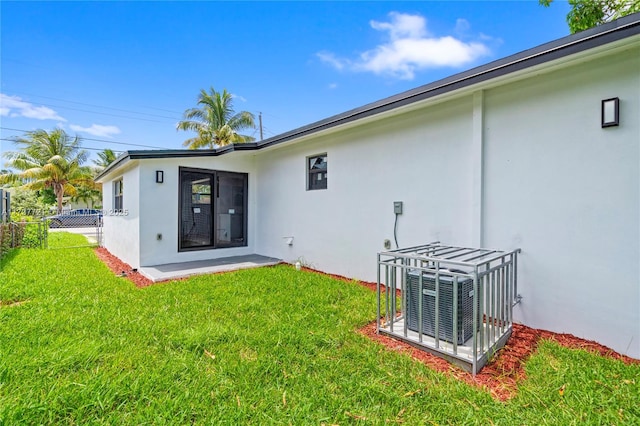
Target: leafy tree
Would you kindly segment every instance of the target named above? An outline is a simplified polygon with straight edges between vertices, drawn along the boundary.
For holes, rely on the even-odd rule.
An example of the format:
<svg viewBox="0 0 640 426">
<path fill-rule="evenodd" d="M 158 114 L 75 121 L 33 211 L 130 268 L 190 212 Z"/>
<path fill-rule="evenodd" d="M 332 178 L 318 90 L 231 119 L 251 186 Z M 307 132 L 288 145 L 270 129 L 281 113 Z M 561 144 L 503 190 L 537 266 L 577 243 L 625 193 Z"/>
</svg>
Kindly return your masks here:
<svg viewBox="0 0 640 426">
<path fill-rule="evenodd" d="M 75 195 L 71 196 L 71 201 L 76 202 L 82 201 L 86 204 L 87 208 L 94 208 L 96 201 L 100 201 L 102 198 L 102 192 L 97 184 L 88 184 L 84 183 L 77 186 Z"/>
<path fill-rule="evenodd" d="M 102 169 L 108 167 L 111 163 L 115 161 L 117 157 L 113 150 L 109 149 L 105 149 L 97 154 L 98 158 L 97 160 L 93 160 L 94 164 Z"/>
<path fill-rule="evenodd" d="M 58 213 L 62 211 L 63 195 L 73 195 L 77 192 L 76 185 L 93 183 L 90 170 L 80 165 L 87 159 L 87 152 L 81 149 L 81 142 L 78 137 L 70 138 L 63 129 L 56 129 L 50 132 L 43 130 L 38 130 L 27 132 L 24 137 L 16 137 L 13 142 L 20 147 L 20 152 L 5 152 L 4 157 L 8 159 L 8 166 L 20 172 L 0 175 L 0 182 L 5 181 L 21 182 L 24 188 L 34 190 L 42 190 L 46 188 L 52 188 L 56 197 Z"/>
<path fill-rule="evenodd" d="M 576 33 L 619 18 L 640 11 L 640 0 L 568 0 L 571 7 L 566 19 L 570 29 L 571 33 Z M 540 4 L 546 7 L 550 6 L 553 0 L 539 0 Z"/>
<path fill-rule="evenodd" d="M 177 123 L 177 130 L 197 132 L 197 136 L 187 140 L 182 144 L 190 149 L 208 148 L 212 149 L 218 146 L 223 146 L 235 143 L 250 142 L 256 139 L 250 136 L 240 134 L 239 132 L 245 129 L 256 129 L 254 114 L 246 111 L 235 113 L 233 106 L 233 96 L 224 89 L 222 93 L 216 92 L 212 86 L 209 93 L 202 89 L 198 97 L 199 108 L 192 108 L 185 111 L 184 120 Z"/>
<path fill-rule="evenodd" d="M 11 207 L 12 213 L 16 213 L 25 216 L 35 216 L 33 217 L 43 216 L 46 212 L 45 206 L 35 191 L 28 190 L 21 188 L 12 188 L 11 203 Z"/>
</svg>

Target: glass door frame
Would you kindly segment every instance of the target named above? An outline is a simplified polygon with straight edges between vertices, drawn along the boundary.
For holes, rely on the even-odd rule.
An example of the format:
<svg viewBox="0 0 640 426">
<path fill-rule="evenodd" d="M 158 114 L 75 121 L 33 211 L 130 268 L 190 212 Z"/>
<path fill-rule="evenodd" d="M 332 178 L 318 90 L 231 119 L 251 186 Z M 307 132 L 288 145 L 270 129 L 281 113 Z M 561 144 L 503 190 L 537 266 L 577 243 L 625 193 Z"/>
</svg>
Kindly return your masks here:
<svg viewBox="0 0 640 426">
<path fill-rule="evenodd" d="M 248 246 L 248 173 L 235 172 L 187 167 L 179 166 L 178 181 L 178 252 L 196 251 L 223 248 L 244 247 Z M 211 232 L 210 238 L 211 244 L 201 246 L 183 247 L 183 202 L 185 196 L 191 197 L 192 193 L 186 194 L 183 193 L 183 173 L 198 173 L 210 176 L 212 185 L 211 192 L 211 222 L 210 226 Z M 218 242 L 218 205 L 217 200 L 219 196 L 219 177 L 221 174 L 242 177 L 243 181 L 243 218 L 242 222 L 244 238 L 242 242 L 231 242 L 222 244 Z"/>
</svg>

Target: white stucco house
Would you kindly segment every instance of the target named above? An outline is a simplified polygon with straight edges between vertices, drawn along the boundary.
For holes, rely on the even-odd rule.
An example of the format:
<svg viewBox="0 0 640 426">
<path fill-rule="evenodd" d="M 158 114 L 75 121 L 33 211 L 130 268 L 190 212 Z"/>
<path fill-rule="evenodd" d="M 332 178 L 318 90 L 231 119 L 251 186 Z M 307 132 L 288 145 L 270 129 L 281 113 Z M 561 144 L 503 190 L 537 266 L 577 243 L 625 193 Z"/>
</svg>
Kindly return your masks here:
<svg viewBox="0 0 640 426">
<path fill-rule="evenodd" d="M 289 261 L 302 259 L 316 269 L 368 281 L 376 280 L 376 253 L 382 250 L 384 240 L 394 240 L 394 201 L 404 202 L 397 224 L 398 245 L 406 247 L 438 240 L 449 244 L 506 249 L 520 248 L 518 290 L 523 300 L 513 309 L 517 323 L 595 340 L 631 357 L 640 358 L 640 13 L 584 31 L 261 141 L 209 150 L 126 151 L 98 177 L 104 188 L 103 209 L 128 213 L 104 216 L 104 245 L 109 251 L 136 268 L 153 265 L 256 253 Z"/>
</svg>

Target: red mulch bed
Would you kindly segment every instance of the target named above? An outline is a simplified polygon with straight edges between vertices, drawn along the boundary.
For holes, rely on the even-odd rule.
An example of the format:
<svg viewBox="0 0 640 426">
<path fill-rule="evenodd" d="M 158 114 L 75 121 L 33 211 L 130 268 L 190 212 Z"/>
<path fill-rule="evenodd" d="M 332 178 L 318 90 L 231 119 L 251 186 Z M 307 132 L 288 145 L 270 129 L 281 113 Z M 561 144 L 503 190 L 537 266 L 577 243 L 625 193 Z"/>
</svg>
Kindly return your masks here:
<svg viewBox="0 0 640 426">
<path fill-rule="evenodd" d="M 512 334 L 505 347 L 501 349 L 497 357 L 487 365 L 474 377 L 469 373 L 454 366 L 445 360 L 400 341 L 384 335 L 376 333 L 376 324 L 374 321 L 357 331 L 375 341 L 384 345 L 391 350 L 409 354 L 411 357 L 440 372 L 447 372 L 460 380 L 472 385 L 487 389 L 496 400 L 505 401 L 513 397 L 517 392 L 518 382 L 526 378 L 523 367 L 524 363 L 536 348 L 539 341 L 543 339 L 555 341 L 566 347 L 576 349 L 584 349 L 608 357 L 619 360 L 627 364 L 640 363 L 640 361 L 620 354 L 598 343 L 582 339 L 569 334 L 559 334 L 548 331 L 535 329 L 519 324 L 513 324 Z"/>
<path fill-rule="evenodd" d="M 112 271 L 117 275 L 124 277 L 134 283 L 137 287 L 142 288 L 154 284 L 154 282 L 144 276 L 130 266 L 129 264 L 125 263 L 115 256 L 110 253 L 107 249 L 100 247 L 95 249 L 95 252 L 98 258 Z"/>
<path fill-rule="evenodd" d="M 405 353 L 435 370 L 441 372 L 446 372 L 469 384 L 487 389 L 495 399 L 505 401 L 513 397 L 517 392 L 518 382 L 526 378 L 523 367 L 524 363 L 536 348 L 539 341 L 543 339 L 555 341 L 568 348 L 583 349 L 630 364 L 640 363 L 640 361 L 618 353 L 598 343 L 579 338 L 569 334 L 559 334 L 544 330 L 535 329 L 519 324 L 513 324 L 512 334 L 504 348 L 500 350 L 499 354 L 474 377 L 469 373 L 454 366 L 445 360 L 400 341 L 376 332 L 376 321 L 361 328 L 358 332 L 394 351 Z M 96 248 L 95 253 L 115 274 L 125 277 L 140 288 L 154 284 L 153 282 L 110 253 L 104 248 Z M 373 291 L 377 291 L 377 284 L 354 280 L 334 274 L 330 274 L 305 267 L 306 271 L 323 274 L 345 282 L 356 282 Z"/>
<path fill-rule="evenodd" d="M 469 373 L 454 366 L 447 361 L 434 355 L 416 348 L 406 343 L 381 334 L 377 334 L 375 321 L 357 331 L 391 350 L 409 354 L 413 358 L 423 363 L 436 371 L 447 372 L 455 377 L 472 385 L 487 389 L 495 399 L 505 401 L 516 395 L 518 382 L 525 379 L 524 363 L 536 349 L 539 341 L 543 339 L 555 341 L 561 345 L 569 348 L 582 349 L 621 361 L 627 364 L 640 363 L 640 361 L 620 354 L 609 348 L 595 342 L 579 338 L 570 334 L 560 334 L 544 330 L 535 329 L 519 324 L 513 324 L 512 333 L 506 345 L 500 350 L 498 355 L 474 377 Z M 309 271 L 324 274 L 343 281 L 350 282 L 355 281 L 338 275 L 330 274 L 308 268 L 303 268 Z M 361 285 L 373 291 L 377 291 L 377 283 L 356 281 Z"/>
</svg>

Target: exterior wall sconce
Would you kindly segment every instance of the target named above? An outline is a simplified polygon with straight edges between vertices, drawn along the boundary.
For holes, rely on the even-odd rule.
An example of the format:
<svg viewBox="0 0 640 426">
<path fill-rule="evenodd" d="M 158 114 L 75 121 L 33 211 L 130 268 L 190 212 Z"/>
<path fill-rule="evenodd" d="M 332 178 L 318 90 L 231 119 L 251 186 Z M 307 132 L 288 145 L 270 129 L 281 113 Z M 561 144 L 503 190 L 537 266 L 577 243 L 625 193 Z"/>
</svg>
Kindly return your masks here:
<svg viewBox="0 0 640 426">
<path fill-rule="evenodd" d="M 601 113 L 601 128 L 616 126 L 620 125 L 619 124 L 619 97 L 602 100 Z"/>
<path fill-rule="evenodd" d="M 156 183 L 163 183 L 164 177 L 164 172 L 161 170 L 157 170 L 156 173 Z"/>
</svg>

